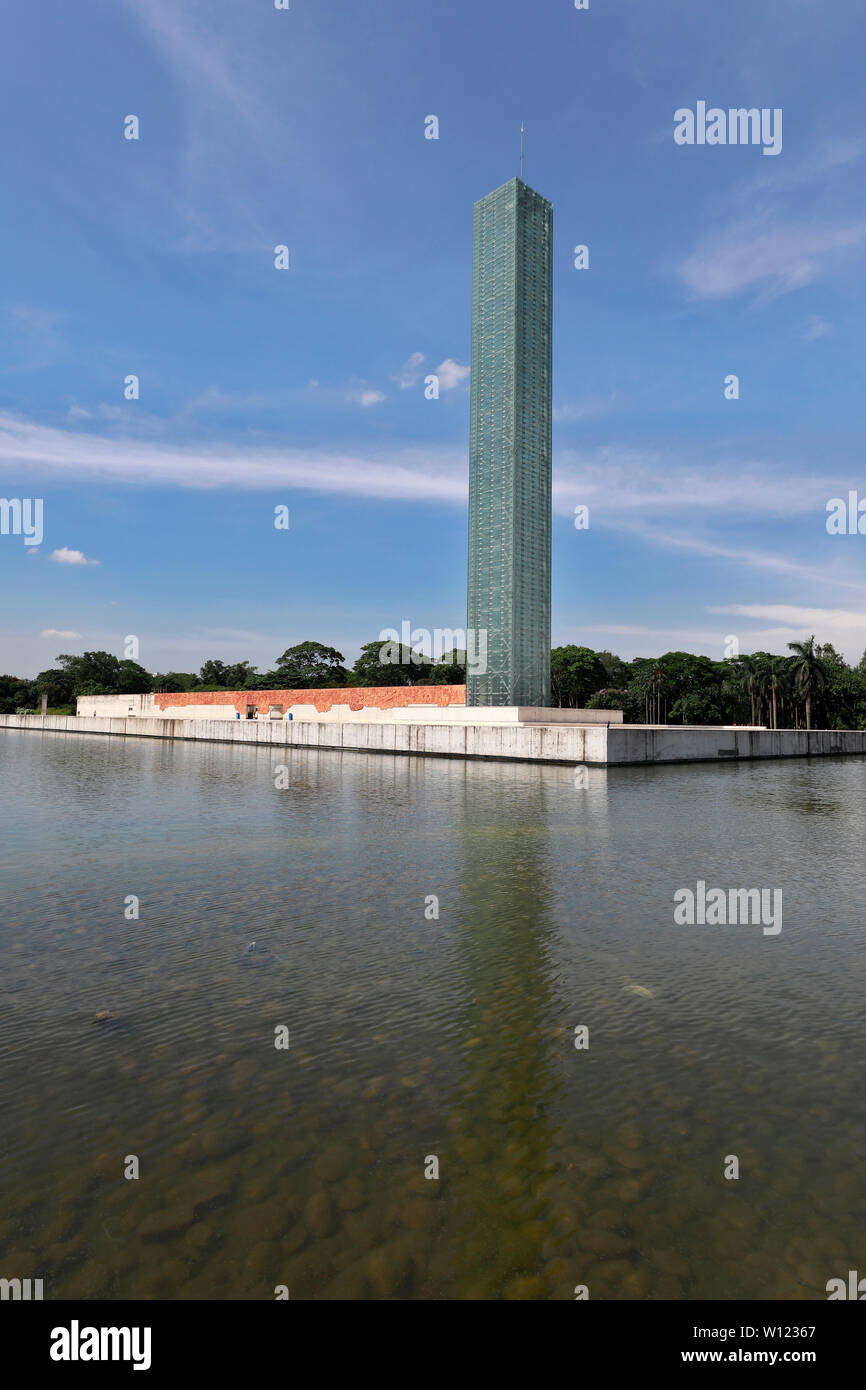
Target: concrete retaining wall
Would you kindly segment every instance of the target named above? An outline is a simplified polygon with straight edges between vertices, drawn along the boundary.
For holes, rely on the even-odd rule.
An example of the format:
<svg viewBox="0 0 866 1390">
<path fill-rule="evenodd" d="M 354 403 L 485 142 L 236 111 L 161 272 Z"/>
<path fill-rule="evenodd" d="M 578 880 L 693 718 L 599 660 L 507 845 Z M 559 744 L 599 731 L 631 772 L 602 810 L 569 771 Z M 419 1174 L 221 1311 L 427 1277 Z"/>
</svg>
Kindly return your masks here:
<svg viewBox="0 0 866 1390">
<path fill-rule="evenodd" d="M 606 761 L 609 765 L 704 761 L 726 761 L 866 754 L 866 731 L 802 730 L 778 730 L 695 726 L 663 727 L 623 726 L 607 730 Z"/>
<path fill-rule="evenodd" d="M 649 728 L 642 726 L 599 727 L 568 725 L 449 725 L 430 723 L 382 723 L 252 721 L 78 718 L 74 716 L 0 715 L 0 729 L 196 740 L 373 753 L 515 760 L 547 763 L 629 765 L 636 764 L 866 754 L 866 732 L 778 731 L 700 727 Z"/>
<path fill-rule="evenodd" d="M 605 729 L 599 728 L 504 725 L 496 726 L 392 723 L 295 721 L 166 720 L 134 717 L 129 719 L 81 718 L 74 716 L 28 716 L 0 715 L 0 728 L 25 729 L 33 731 L 211 741 L 360 752 L 568 763 L 605 762 Z"/>
</svg>

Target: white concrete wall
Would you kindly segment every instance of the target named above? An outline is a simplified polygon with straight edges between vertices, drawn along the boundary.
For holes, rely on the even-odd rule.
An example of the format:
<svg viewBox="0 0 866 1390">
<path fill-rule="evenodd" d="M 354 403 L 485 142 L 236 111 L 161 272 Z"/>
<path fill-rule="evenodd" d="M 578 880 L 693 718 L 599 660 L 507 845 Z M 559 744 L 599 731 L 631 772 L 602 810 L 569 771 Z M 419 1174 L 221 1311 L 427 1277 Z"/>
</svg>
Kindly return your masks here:
<svg viewBox="0 0 866 1390">
<path fill-rule="evenodd" d="M 569 709 L 554 707 L 520 707 L 515 711 L 519 722 L 552 724 L 609 725 L 623 724 L 623 710 L 601 710 Z"/>
<path fill-rule="evenodd" d="M 825 756 L 866 753 L 866 731 L 800 730 L 779 730 L 700 726 L 674 726 L 662 727 L 626 726 L 607 730 L 607 761 L 609 765 L 644 763 L 708 761 L 728 761 L 805 756 Z"/>
<path fill-rule="evenodd" d="M 153 716 L 155 712 L 153 695 L 149 694 L 97 696 L 81 696 L 76 700 L 77 717 L 118 717 L 116 718 Z"/>
<path fill-rule="evenodd" d="M 306 721 L 227 721 L 223 719 L 180 721 L 141 717 L 123 718 L 0 715 L 0 729 L 24 729 L 39 732 L 81 733 L 261 744 L 284 747 L 335 749 L 349 751 L 581 764 L 636 764 L 851 754 L 866 755 L 866 731 L 768 731 L 703 727 L 691 728 L 600 727 L 569 725 L 452 725 L 398 722 L 365 723 Z"/>
<path fill-rule="evenodd" d="M 276 748 L 294 747 L 366 752 L 571 763 L 604 762 L 606 729 L 565 726 L 410 724 L 396 721 L 375 723 L 300 721 L 227 721 L 223 719 L 178 721 L 140 717 L 122 718 L 0 715 L 0 729 L 27 729 L 36 732 L 99 734 L 272 745 Z"/>
</svg>

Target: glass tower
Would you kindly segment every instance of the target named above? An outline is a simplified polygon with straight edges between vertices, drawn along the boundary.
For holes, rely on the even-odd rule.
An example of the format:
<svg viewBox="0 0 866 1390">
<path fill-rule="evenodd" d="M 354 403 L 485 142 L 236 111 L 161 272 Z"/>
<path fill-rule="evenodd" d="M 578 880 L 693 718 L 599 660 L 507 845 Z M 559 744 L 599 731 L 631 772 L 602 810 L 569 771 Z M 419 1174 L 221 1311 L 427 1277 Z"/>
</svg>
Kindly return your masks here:
<svg viewBox="0 0 866 1390">
<path fill-rule="evenodd" d="M 469 535 L 467 624 L 476 653 L 487 643 L 486 672 L 467 670 L 467 706 L 550 706 L 552 259 L 552 205 L 517 177 L 475 203 L 473 238 Z"/>
</svg>

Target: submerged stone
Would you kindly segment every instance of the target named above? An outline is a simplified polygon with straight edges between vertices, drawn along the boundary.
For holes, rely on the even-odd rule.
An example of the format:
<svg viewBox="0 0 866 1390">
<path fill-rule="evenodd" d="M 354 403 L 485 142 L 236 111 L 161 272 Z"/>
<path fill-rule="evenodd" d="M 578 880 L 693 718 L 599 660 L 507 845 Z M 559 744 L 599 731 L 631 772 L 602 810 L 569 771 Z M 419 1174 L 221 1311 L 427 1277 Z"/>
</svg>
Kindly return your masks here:
<svg viewBox="0 0 866 1390">
<path fill-rule="evenodd" d="M 335 1224 L 333 1206 L 329 1197 L 324 1192 L 319 1192 L 310 1197 L 304 1209 L 304 1221 L 307 1229 L 312 1236 L 322 1238 L 328 1235 L 333 1231 Z"/>
<path fill-rule="evenodd" d="M 183 1205 L 169 1208 L 153 1213 L 144 1219 L 139 1226 L 138 1233 L 142 1239 L 155 1239 L 185 1231 L 194 1222 L 194 1211 L 192 1205 Z"/>
</svg>

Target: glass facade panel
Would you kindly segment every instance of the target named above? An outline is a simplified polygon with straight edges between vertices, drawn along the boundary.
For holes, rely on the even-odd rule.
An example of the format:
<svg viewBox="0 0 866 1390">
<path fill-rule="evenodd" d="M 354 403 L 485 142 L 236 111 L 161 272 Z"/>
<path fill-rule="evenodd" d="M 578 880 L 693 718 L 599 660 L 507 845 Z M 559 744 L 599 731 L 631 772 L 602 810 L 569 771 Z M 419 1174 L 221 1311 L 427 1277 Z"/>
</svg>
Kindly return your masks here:
<svg viewBox="0 0 866 1390">
<path fill-rule="evenodd" d="M 550 706 L 551 397 L 552 381 L 552 205 L 517 178 L 476 203 L 474 211 L 473 257 L 468 600 L 467 626 L 476 633 L 487 632 L 487 672 L 467 674 L 467 704 Z"/>
</svg>

